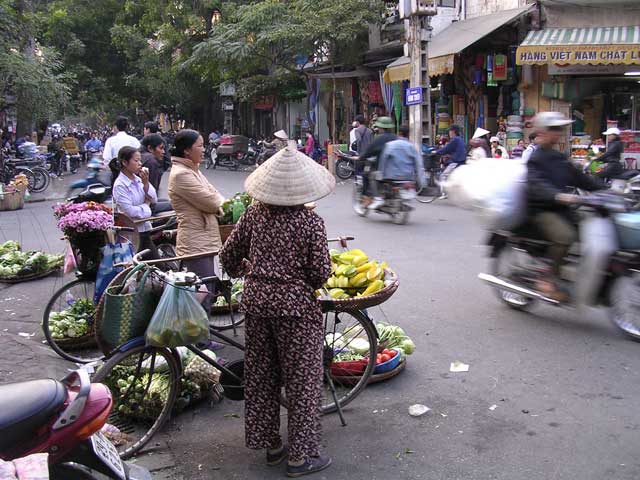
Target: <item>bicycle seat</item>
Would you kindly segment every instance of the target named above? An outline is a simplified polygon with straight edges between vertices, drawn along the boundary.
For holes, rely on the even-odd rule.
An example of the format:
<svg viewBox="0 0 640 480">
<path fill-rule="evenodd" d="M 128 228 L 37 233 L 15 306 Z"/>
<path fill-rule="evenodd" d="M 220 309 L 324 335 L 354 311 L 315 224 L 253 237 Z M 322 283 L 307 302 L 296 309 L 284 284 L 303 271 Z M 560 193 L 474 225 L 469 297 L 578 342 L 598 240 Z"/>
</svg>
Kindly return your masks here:
<svg viewBox="0 0 640 480">
<path fill-rule="evenodd" d="M 33 437 L 36 430 L 44 425 L 51 416 L 62 408 L 67 398 L 67 389 L 61 382 L 51 379 L 38 380 L 9 384 L 0 386 L 0 451 L 5 451 L 15 444 Z"/>
</svg>

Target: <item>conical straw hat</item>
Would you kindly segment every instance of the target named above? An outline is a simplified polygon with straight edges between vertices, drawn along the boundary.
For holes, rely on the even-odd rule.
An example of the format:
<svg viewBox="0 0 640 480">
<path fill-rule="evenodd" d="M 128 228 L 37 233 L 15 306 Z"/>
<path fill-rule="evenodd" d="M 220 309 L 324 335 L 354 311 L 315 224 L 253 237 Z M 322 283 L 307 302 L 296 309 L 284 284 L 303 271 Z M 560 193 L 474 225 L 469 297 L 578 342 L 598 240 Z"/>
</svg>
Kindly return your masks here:
<svg viewBox="0 0 640 480">
<path fill-rule="evenodd" d="M 286 147 L 278 152 L 255 170 L 245 181 L 245 189 L 254 199 L 267 204 L 282 206 L 293 206 L 302 205 L 323 198 L 332 192 L 335 187 L 335 179 L 326 169 L 302 153 L 291 147 Z"/>
</svg>

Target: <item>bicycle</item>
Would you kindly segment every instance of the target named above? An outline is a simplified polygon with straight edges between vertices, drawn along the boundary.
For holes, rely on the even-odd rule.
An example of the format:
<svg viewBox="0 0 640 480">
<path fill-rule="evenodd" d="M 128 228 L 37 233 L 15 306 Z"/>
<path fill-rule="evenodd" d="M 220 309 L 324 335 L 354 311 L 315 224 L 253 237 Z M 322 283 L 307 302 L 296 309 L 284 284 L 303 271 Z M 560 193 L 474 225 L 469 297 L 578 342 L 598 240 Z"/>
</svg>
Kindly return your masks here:
<svg viewBox="0 0 640 480">
<path fill-rule="evenodd" d="M 37 183 L 36 176 L 32 170 L 26 167 L 17 165 L 8 159 L 5 159 L 0 171 L 0 183 L 8 184 L 16 175 L 23 174 L 26 176 L 28 183 L 28 187 L 29 193 L 33 191 Z"/>
<path fill-rule="evenodd" d="M 96 272 L 77 272 L 75 279 L 65 284 L 54 292 L 46 306 L 43 315 L 42 326 L 45 340 L 54 351 L 63 358 L 76 363 L 85 364 L 101 359 L 103 355 L 95 341 L 94 328 L 94 320 L 95 308 L 98 303 L 95 298 Z M 54 331 L 59 329 L 60 320 L 54 320 L 52 313 L 56 317 L 64 316 L 72 313 L 86 318 L 87 334 L 76 336 L 61 336 Z M 136 251 L 140 243 L 139 236 L 136 226 L 140 221 L 127 221 L 118 214 L 116 223 L 121 223 L 110 229 L 113 234 L 117 234 L 118 241 L 130 241 Z M 153 228 L 149 233 L 162 237 L 164 229 L 173 225 L 174 215 L 169 213 L 143 220 L 167 220 L 167 222 Z M 175 251 L 172 244 L 166 243 L 161 243 L 156 246 L 158 256 L 171 258 L 175 256 Z M 75 329 L 75 324 L 68 323 L 62 323 L 62 328 Z M 166 267 L 178 270 L 178 265 L 172 262 L 168 262 Z M 98 266 L 101 260 L 96 260 Z"/>
<path fill-rule="evenodd" d="M 33 188 L 29 191 L 32 193 L 41 193 L 45 191 L 50 184 L 51 179 L 50 178 L 49 171 L 46 169 L 44 160 L 39 158 L 32 158 L 30 159 L 8 159 L 7 161 L 13 166 L 17 168 L 22 167 L 29 169 L 35 176 Z"/>
<path fill-rule="evenodd" d="M 440 158 L 432 151 L 425 155 L 424 166 L 426 179 L 422 187 L 417 193 L 417 201 L 424 204 L 432 203 L 443 196 L 443 184 L 446 178 L 441 178 L 446 169 L 445 163 L 442 158 Z"/>
<path fill-rule="evenodd" d="M 112 387 L 114 408 L 108 422 L 122 432 L 122 441 L 117 446 L 120 456 L 125 459 L 139 452 L 162 427 L 170 417 L 183 388 L 184 352 L 188 351 L 207 365 L 221 372 L 219 383 L 225 397 L 231 400 L 242 400 L 244 396 L 244 362 L 243 357 L 223 365 L 197 345 L 189 345 L 181 354 L 177 349 L 146 346 L 144 338 L 138 337 L 118 347 L 108 355 L 105 362 L 95 373 L 93 381 L 104 383 Z M 323 414 L 338 412 L 342 424 L 346 425 L 342 409 L 356 398 L 369 382 L 374 372 L 376 355 L 378 349 L 376 328 L 366 310 L 346 310 L 335 308 L 333 302 L 327 300 L 323 305 L 325 330 L 323 356 L 324 391 L 320 409 Z M 357 344 L 364 357 L 359 363 L 357 372 L 346 367 L 348 363 L 340 360 L 341 356 L 349 353 Z M 244 352 L 244 345 L 210 327 L 210 337 L 233 347 L 240 352 Z M 143 263 L 166 283 L 166 276 L 153 266 L 167 260 L 141 261 L 142 252 L 134 256 L 133 265 Z M 183 284 L 175 284 L 164 288 L 192 288 L 218 279 L 214 277 L 199 279 L 195 276 Z M 120 285 L 130 270 L 124 270 L 114 279 L 110 286 Z M 172 259 L 200 258 L 217 254 L 217 251 Z M 100 301 L 96 317 L 100 321 L 104 300 Z M 339 238 L 329 242 L 339 241 L 345 247 L 347 239 Z M 286 397 L 282 395 L 281 402 L 283 406 L 287 405 Z"/>
</svg>

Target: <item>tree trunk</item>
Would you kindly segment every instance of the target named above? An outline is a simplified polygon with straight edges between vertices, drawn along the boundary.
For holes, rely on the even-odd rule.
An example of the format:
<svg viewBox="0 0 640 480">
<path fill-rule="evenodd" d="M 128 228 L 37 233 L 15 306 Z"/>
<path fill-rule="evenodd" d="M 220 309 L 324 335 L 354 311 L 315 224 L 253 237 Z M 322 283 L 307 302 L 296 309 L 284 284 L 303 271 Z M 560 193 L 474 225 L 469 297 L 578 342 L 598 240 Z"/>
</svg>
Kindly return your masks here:
<svg viewBox="0 0 640 480">
<path fill-rule="evenodd" d="M 35 126 L 35 121 L 33 112 L 28 109 L 21 100 L 21 92 L 14 92 L 16 96 L 17 123 L 16 128 L 16 138 L 22 136 L 26 133 L 32 134 Z M 29 60 L 33 61 L 35 56 L 35 41 L 32 30 L 23 33 L 22 45 L 21 47 L 25 55 Z M 31 0 L 20 0 L 16 2 L 16 10 L 20 16 L 33 13 L 33 6 Z"/>
<path fill-rule="evenodd" d="M 316 95 L 319 99 L 319 94 L 316 94 L 315 90 L 312 90 L 312 84 L 309 77 L 306 75 L 305 80 L 307 92 L 306 103 L 306 108 L 305 115 L 309 124 L 310 131 L 315 135 L 315 130 L 316 122 L 314 122 L 311 113 L 311 94 Z"/>
<path fill-rule="evenodd" d="M 331 61 L 332 83 L 332 105 L 331 134 L 333 143 L 337 145 L 338 141 L 336 135 L 336 86 L 335 69 L 335 65 L 332 50 L 331 57 Z"/>
</svg>

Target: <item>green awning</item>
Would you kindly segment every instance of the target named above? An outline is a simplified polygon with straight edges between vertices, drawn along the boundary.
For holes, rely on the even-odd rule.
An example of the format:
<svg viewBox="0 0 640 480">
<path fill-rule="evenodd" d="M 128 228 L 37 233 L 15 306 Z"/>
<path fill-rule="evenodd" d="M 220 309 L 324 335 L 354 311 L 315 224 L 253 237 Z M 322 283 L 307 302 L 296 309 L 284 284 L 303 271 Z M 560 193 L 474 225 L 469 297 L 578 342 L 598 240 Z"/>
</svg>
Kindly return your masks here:
<svg viewBox="0 0 640 480">
<path fill-rule="evenodd" d="M 529 32 L 527 36 L 518 49 L 516 58 L 517 64 L 624 64 L 640 64 L 640 26 L 630 26 L 628 27 L 595 27 L 573 28 L 548 28 L 541 30 Z"/>
</svg>

